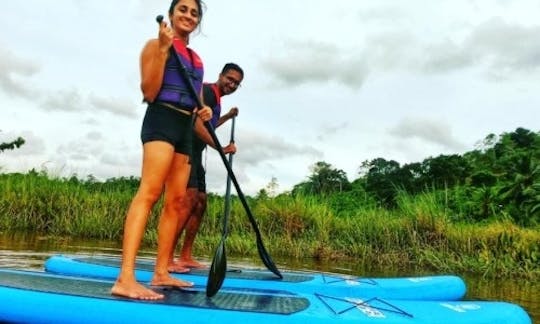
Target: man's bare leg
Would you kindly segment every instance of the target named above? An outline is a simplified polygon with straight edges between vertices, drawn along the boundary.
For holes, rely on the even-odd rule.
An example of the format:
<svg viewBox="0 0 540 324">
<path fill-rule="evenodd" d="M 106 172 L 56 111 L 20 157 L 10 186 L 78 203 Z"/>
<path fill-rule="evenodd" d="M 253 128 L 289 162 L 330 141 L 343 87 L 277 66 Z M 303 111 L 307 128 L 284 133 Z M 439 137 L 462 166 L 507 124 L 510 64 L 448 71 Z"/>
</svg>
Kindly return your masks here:
<svg viewBox="0 0 540 324">
<path fill-rule="evenodd" d="M 208 266 L 201 263 L 194 259 L 192 253 L 193 245 L 201 223 L 207 204 L 207 196 L 205 192 L 196 191 L 195 198 L 196 196 L 196 202 L 194 205 L 192 214 L 187 223 L 185 230 L 185 235 L 183 244 L 181 250 L 179 259 L 176 263 L 184 267 L 193 268 L 204 268 Z"/>
</svg>

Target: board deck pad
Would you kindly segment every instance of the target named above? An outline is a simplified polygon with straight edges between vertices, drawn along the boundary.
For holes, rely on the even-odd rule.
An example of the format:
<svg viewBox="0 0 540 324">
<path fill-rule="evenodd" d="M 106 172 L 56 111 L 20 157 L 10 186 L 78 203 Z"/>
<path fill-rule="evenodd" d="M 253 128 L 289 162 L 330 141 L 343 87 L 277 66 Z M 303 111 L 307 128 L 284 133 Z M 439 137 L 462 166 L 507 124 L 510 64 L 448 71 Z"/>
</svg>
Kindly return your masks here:
<svg viewBox="0 0 540 324">
<path fill-rule="evenodd" d="M 263 271 L 251 271 L 238 268 L 228 268 L 226 275 L 227 278 L 240 279 L 265 280 L 277 280 L 285 282 L 294 282 L 292 283 L 304 282 L 313 280 L 312 276 L 300 274 L 283 274 L 283 279 L 279 278 L 272 273 Z M 107 266 L 120 267 L 120 261 L 118 258 L 99 257 L 90 256 L 92 257 L 74 257 L 73 260 L 94 264 Z M 152 271 L 154 270 L 154 262 L 145 260 L 137 259 L 136 264 L 136 268 L 143 270 Z M 208 269 L 191 269 L 191 271 L 187 273 L 182 273 L 182 275 L 191 275 L 208 276 Z"/>
<path fill-rule="evenodd" d="M 166 296 L 163 300 L 151 301 L 134 300 L 110 295 L 111 282 L 57 276 L 39 275 L 31 275 L 24 273 L 3 273 L 0 277 L 0 285 L 13 288 L 69 295 L 147 303 L 162 304 L 174 306 L 181 306 L 223 310 L 229 310 L 278 314 L 292 314 L 307 309 L 310 304 L 308 299 L 292 295 L 287 296 L 269 295 L 255 291 L 242 293 L 228 292 L 222 292 L 211 298 L 206 296 L 204 289 L 185 289 L 161 288 L 155 289 Z"/>
</svg>

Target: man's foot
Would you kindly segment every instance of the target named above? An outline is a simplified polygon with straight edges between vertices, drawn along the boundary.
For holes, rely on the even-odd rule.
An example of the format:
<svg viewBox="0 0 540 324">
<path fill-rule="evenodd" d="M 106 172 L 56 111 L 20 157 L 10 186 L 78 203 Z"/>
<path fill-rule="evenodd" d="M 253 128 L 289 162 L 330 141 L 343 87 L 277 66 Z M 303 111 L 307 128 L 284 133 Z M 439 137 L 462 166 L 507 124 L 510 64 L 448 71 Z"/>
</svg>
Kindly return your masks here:
<svg viewBox="0 0 540 324">
<path fill-rule="evenodd" d="M 177 262 L 176 262 L 172 264 L 170 264 L 167 268 L 167 270 L 172 273 L 186 273 L 190 271 L 190 268 L 184 266 L 184 265 Z"/>
<path fill-rule="evenodd" d="M 153 286 L 164 286 L 169 287 L 186 288 L 193 287 L 193 283 L 191 282 L 181 280 L 173 277 L 168 274 L 159 275 L 155 273 L 153 278 L 150 284 Z"/>
<path fill-rule="evenodd" d="M 197 261 L 197 260 L 191 258 L 189 259 L 180 259 L 177 263 L 184 267 L 191 268 L 208 268 L 208 266 L 204 264 Z"/>
<path fill-rule="evenodd" d="M 155 292 L 136 282 L 122 282 L 118 279 L 113 286 L 111 290 L 111 294 L 117 296 L 125 297 L 133 299 L 146 300 L 157 300 L 165 298 L 163 295 Z"/>
</svg>

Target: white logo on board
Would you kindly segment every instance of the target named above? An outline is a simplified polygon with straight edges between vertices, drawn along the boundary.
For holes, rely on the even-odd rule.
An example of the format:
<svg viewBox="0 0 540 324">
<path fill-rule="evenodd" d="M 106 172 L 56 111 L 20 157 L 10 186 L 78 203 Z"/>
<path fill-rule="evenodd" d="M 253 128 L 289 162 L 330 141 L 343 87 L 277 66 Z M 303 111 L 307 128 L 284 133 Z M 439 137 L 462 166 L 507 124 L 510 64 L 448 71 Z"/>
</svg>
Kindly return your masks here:
<svg viewBox="0 0 540 324">
<path fill-rule="evenodd" d="M 360 299 L 350 298 L 346 298 L 346 300 L 355 303 L 358 310 L 359 310 L 367 316 L 371 318 L 385 318 L 385 314 L 380 311 L 366 304 L 362 304 L 365 302 L 364 301 Z"/>
<path fill-rule="evenodd" d="M 355 280 L 345 280 L 346 284 L 352 286 L 357 286 L 361 284 L 357 281 Z"/>
<path fill-rule="evenodd" d="M 457 304 L 441 303 L 440 305 L 444 307 L 448 308 L 457 312 L 464 313 L 464 312 L 477 310 L 481 308 L 481 306 L 477 304 L 472 303 L 464 304 Z"/>
<path fill-rule="evenodd" d="M 409 281 L 414 282 L 421 282 L 428 281 L 432 280 L 432 278 L 426 277 L 415 277 L 413 278 L 408 278 Z"/>
</svg>

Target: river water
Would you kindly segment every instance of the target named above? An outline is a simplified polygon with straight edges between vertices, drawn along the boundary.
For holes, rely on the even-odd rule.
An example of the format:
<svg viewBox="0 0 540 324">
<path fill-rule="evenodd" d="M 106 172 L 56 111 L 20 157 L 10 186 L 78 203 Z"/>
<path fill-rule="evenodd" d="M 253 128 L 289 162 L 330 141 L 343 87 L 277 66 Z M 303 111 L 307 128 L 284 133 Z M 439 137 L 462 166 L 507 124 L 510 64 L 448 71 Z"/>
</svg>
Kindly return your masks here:
<svg viewBox="0 0 540 324">
<path fill-rule="evenodd" d="M 32 235 L 6 235 L 0 233 L 0 267 L 7 267 L 21 269 L 43 270 L 44 261 L 53 254 L 95 254 L 119 256 L 121 252 L 120 247 L 120 242 L 100 241 L 79 241 L 63 239 L 54 239 Z M 540 281 L 533 282 L 520 279 L 486 279 L 476 276 L 462 276 L 467 284 L 468 291 L 465 300 L 494 300 L 510 302 L 522 306 L 530 315 L 534 323 L 540 323 Z M 405 273 L 395 273 L 362 269 L 353 262 L 339 262 L 334 261 L 326 263 L 317 262 L 311 259 L 294 260 L 274 259 L 274 261 L 280 269 L 285 269 L 319 271 L 339 273 L 364 277 L 379 277 L 435 274 L 416 270 Z M 227 255 L 228 263 L 232 265 L 261 268 L 263 266 L 259 259 L 253 259 L 231 256 Z M 155 248 L 141 248 L 140 256 L 155 257 Z M 211 263 L 211 258 L 201 258 L 201 261 Z"/>
</svg>

